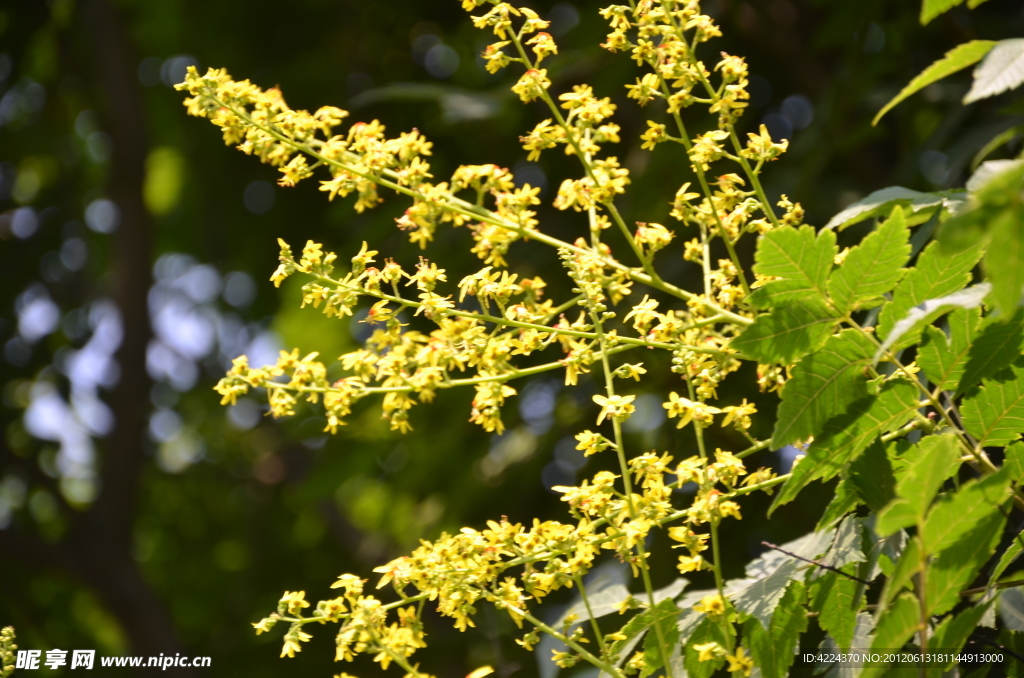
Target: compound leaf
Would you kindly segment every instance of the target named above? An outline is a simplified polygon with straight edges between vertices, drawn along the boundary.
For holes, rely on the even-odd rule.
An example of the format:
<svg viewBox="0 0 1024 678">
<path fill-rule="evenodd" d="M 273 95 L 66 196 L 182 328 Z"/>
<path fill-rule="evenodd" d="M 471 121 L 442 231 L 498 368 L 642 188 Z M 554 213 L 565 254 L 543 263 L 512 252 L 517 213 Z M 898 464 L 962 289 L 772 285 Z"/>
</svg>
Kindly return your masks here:
<svg viewBox="0 0 1024 678">
<path fill-rule="evenodd" d="M 942 614 L 957 605 L 961 599 L 960 592 L 970 585 L 983 565 L 993 554 L 998 544 L 1006 519 L 1001 512 L 992 512 L 980 521 L 971 531 L 964 535 L 962 544 L 955 544 L 939 553 L 932 561 L 928 569 L 925 596 L 928 608 L 932 614 Z"/>
<path fill-rule="evenodd" d="M 863 595 L 863 589 L 852 579 L 834 572 L 828 572 L 818 579 L 811 589 L 811 608 L 819 612 L 818 625 L 835 639 L 840 652 L 848 651 L 854 636 L 860 599 L 857 595 L 859 589 Z"/>
<path fill-rule="evenodd" d="M 924 524 L 921 534 L 923 545 L 929 553 L 937 553 L 953 546 L 991 514 L 999 511 L 1002 505 L 1011 494 L 1009 473 L 1003 471 L 978 480 L 967 481 L 954 493 L 946 495 L 932 507 Z"/>
<path fill-rule="evenodd" d="M 917 446 L 916 454 L 911 458 L 896 487 L 897 499 L 888 505 L 879 515 L 876 528 L 880 535 L 889 535 L 901 528 L 916 524 L 923 520 L 934 497 L 945 481 L 959 467 L 959 450 L 957 438 L 952 434 L 925 437 Z"/>
</svg>

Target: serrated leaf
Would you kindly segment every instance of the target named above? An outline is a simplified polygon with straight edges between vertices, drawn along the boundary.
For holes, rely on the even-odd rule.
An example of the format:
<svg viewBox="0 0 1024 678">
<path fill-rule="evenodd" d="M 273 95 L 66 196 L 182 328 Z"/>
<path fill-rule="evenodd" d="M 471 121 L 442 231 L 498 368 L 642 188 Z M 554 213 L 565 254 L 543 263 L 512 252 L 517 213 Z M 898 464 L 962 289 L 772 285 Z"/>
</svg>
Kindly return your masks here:
<svg viewBox="0 0 1024 678">
<path fill-rule="evenodd" d="M 1010 475 L 1011 483 L 1019 484 L 1024 478 L 1024 443 L 1017 442 L 1004 449 L 1004 461 L 1003 465 L 1007 470 Z"/>
<path fill-rule="evenodd" d="M 983 329 L 974 341 L 968 353 L 968 359 L 961 379 L 956 390 L 957 394 L 961 394 L 997 372 L 1007 367 L 1021 356 L 1022 347 L 1024 347 L 1024 309 L 1020 309 L 1011 321 L 990 323 Z"/>
<path fill-rule="evenodd" d="M 990 240 L 984 260 L 986 274 L 992 285 L 992 298 L 996 306 L 1006 317 L 1010 317 L 1020 305 L 1022 292 L 1024 288 L 1024 207 L 1018 201 L 1000 211 L 991 221 L 989 225 Z"/>
<path fill-rule="evenodd" d="M 588 602 L 594 618 L 598 618 L 619 610 L 622 603 L 631 596 L 627 586 L 620 584 L 613 585 L 588 593 L 586 602 L 580 597 L 572 603 L 553 626 L 555 628 L 560 628 L 569 616 L 574 615 L 584 622 L 590 618 L 587 607 Z"/>
<path fill-rule="evenodd" d="M 959 448 L 957 438 L 952 434 L 926 436 L 917 446 L 916 452 L 897 482 L 896 491 L 898 497 L 879 513 L 876 528 L 880 535 L 889 535 L 899 529 L 922 522 L 933 499 L 947 478 L 951 476 L 959 466 Z"/>
<path fill-rule="evenodd" d="M 628 659 L 624 655 L 634 647 L 642 635 L 650 626 L 653 616 L 652 610 L 648 609 L 636 614 L 617 632 L 623 637 L 613 642 L 609 649 L 610 655 L 619 655 L 620 663 Z"/>
<path fill-rule="evenodd" d="M 940 316 L 958 308 L 965 309 L 975 308 L 981 305 L 993 288 L 989 283 L 981 283 L 939 298 L 929 299 L 910 309 L 904 317 L 896 322 L 873 356 L 873 362 L 877 363 L 888 350 L 899 343 L 904 336 L 915 336 L 926 325 L 934 321 Z"/>
<path fill-rule="evenodd" d="M 973 582 L 982 566 L 989 560 L 998 544 L 1006 518 L 1001 512 L 993 512 L 981 521 L 968 533 L 963 537 L 963 544 L 970 544 L 969 548 L 956 544 L 940 553 L 932 560 L 927 574 L 926 589 L 926 600 L 929 611 L 933 614 L 941 614 L 952 608 L 960 602 L 960 592 L 967 588 Z"/>
<path fill-rule="evenodd" d="M 959 309 L 948 315 L 949 337 L 936 327 L 926 327 L 921 343 L 918 348 L 917 362 L 928 379 L 942 390 L 955 390 L 962 381 L 980 319 L 980 309 Z"/>
<path fill-rule="evenodd" d="M 761 314 L 732 341 L 731 347 L 762 363 L 791 364 L 804 355 L 820 348 L 831 333 L 837 319 L 824 302 L 811 299 L 807 301 L 775 309 L 767 314 Z"/>
<path fill-rule="evenodd" d="M 887 606 L 911 581 L 914 576 L 920 571 L 922 565 L 920 540 L 915 536 L 908 540 L 907 544 L 897 562 L 891 576 L 886 580 L 881 599 L 880 604 Z"/>
<path fill-rule="evenodd" d="M 832 418 L 820 427 L 819 437 L 810 445 L 806 457 L 793 469 L 791 478 L 785 484 L 773 503 L 772 510 L 792 500 L 803 488 L 816 479 L 826 480 L 836 475 L 865 449 L 879 435 L 902 425 L 913 413 L 918 406 L 917 390 L 908 380 L 898 379 L 884 384 L 877 396 L 867 395 L 848 406 L 845 412 Z"/>
<path fill-rule="evenodd" d="M 917 599 L 912 595 L 904 593 L 883 613 L 876 626 L 871 650 L 884 649 L 894 651 L 902 648 L 918 629 L 920 619 Z M 864 671 L 864 676 L 880 674 L 878 669 L 885 670 L 881 667 L 871 666 Z"/>
<path fill-rule="evenodd" d="M 672 650 L 679 642 L 679 629 L 677 625 L 679 610 L 672 599 L 666 599 L 656 605 L 651 609 L 652 613 L 651 628 L 646 634 L 644 641 L 645 670 L 640 674 L 644 678 L 663 666 L 670 655 Z M 662 632 L 659 640 L 658 630 Z"/>
<path fill-rule="evenodd" d="M 991 379 L 985 380 L 977 391 L 964 399 L 962 406 L 963 424 L 968 433 L 975 437 L 981 446 L 993 446 L 1006 445 L 1017 439 L 1024 430 L 1024 361 L 1020 361 L 1009 368 L 998 373 Z"/>
<path fill-rule="evenodd" d="M 879 317 L 879 335 L 886 338 L 895 323 L 906 316 L 910 309 L 930 299 L 946 296 L 964 287 L 971 279 L 971 272 L 981 258 L 983 250 L 983 243 L 975 241 L 971 247 L 954 253 L 944 252 L 940 243 L 933 242 L 927 246 L 918 258 L 914 267 L 901 281 L 893 293 L 893 300 L 884 306 Z M 915 340 L 917 336 L 912 334 L 907 337 L 908 344 Z"/>
<path fill-rule="evenodd" d="M 800 568 L 798 561 L 791 559 L 786 561 L 774 572 L 768 576 L 761 579 L 754 580 L 729 596 L 734 606 L 739 610 L 757 619 L 764 628 L 769 628 L 774 611 L 779 603 L 790 581 L 797 576 Z"/>
<path fill-rule="evenodd" d="M 754 618 L 744 624 L 744 634 L 755 665 L 760 668 L 762 678 L 782 678 L 786 676 L 795 658 L 794 654 L 799 637 L 808 627 L 806 612 L 802 604 L 804 587 L 800 581 L 792 581 L 789 586 L 774 613 L 770 628 L 765 630 Z"/>
<path fill-rule="evenodd" d="M 849 205 L 830 219 L 824 228 L 842 230 L 849 226 L 873 217 L 887 217 L 894 207 L 902 206 L 908 209 L 911 215 L 945 204 L 947 200 L 957 192 L 947 192 L 925 193 L 898 186 L 893 186 L 875 191 L 864 198 Z M 914 217 L 907 222 L 919 223 L 922 217 Z"/>
<path fill-rule="evenodd" d="M 969 608 L 954 616 L 946 617 L 935 629 L 929 642 L 931 647 L 940 648 L 945 652 L 955 654 L 960 651 L 989 608 L 990 603 L 982 603 Z M 949 663 L 936 667 L 941 671 L 945 671 L 951 668 L 954 662 L 950 661 Z"/>
<path fill-rule="evenodd" d="M 904 272 L 904 266 L 910 254 L 908 225 L 902 208 L 896 207 L 888 220 L 849 251 L 844 261 L 831 275 L 828 282 L 828 290 L 837 311 L 842 315 L 855 309 L 858 301 L 877 297 L 893 289 Z"/>
<path fill-rule="evenodd" d="M 874 628 L 874 621 L 871 615 L 865 612 L 861 612 L 857 614 L 854 636 L 850 649 L 856 653 L 855 657 L 859 659 L 871 648 Z M 832 665 L 824 678 L 860 678 L 862 667 L 865 662 L 855 661 L 837 665 Z M 842 653 L 834 638 L 828 634 L 820 646 L 825 654 L 831 654 Z M 815 671 L 816 674 L 830 665 L 826 664 L 819 664 Z"/>
<path fill-rule="evenodd" d="M 1000 558 L 990 576 L 988 585 L 990 588 L 997 583 L 999 579 L 1010 565 L 1024 552 L 1024 532 L 1019 532 L 1010 543 L 1001 555 Z"/>
<path fill-rule="evenodd" d="M 872 544 L 868 550 L 868 562 L 865 568 L 860 569 L 865 580 L 873 581 L 881 574 L 891 577 L 908 540 L 908 534 L 902 529 L 887 537 L 880 536 L 875 527 L 877 520 L 877 514 L 873 513 L 864 522 L 865 527 L 868 531 L 868 541 Z"/>
<path fill-rule="evenodd" d="M 844 412 L 849 405 L 868 394 L 867 381 L 861 371 L 870 358 L 873 345 L 859 330 L 849 329 L 829 339 L 820 351 L 804 357 L 793 370 L 793 376 L 782 389 L 780 406 L 771 445 L 776 449 L 819 433 L 821 425 L 829 419 Z"/>
<path fill-rule="evenodd" d="M 862 595 L 858 598 L 858 591 L 863 595 L 863 590 L 854 580 L 834 572 L 828 572 L 817 580 L 811 590 L 811 609 L 819 612 L 818 623 L 821 628 L 832 636 L 841 652 L 848 651 L 852 642 L 857 622 L 857 613 Z"/>
<path fill-rule="evenodd" d="M 954 493 L 945 495 L 929 512 L 921 533 L 922 542 L 928 553 L 937 553 L 951 547 L 991 514 L 1000 511 L 1002 506 L 1011 494 L 1009 473 L 1000 472 L 978 480 L 970 480 L 965 483 Z"/>
<path fill-rule="evenodd" d="M 989 51 L 982 62 L 974 71 L 974 83 L 962 102 L 966 104 L 996 95 L 1024 84 L 1024 39 L 1001 40 Z"/>
<path fill-rule="evenodd" d="M 874 512 L 878 512 L 894 499 L 896 482 L 890 461 L 885 449 L 880 440 L 876 440 L 859 456 L 852 461 L 849 467 L 847 478 L 845 482 L 852 486 L 866 505 Z"/>
<path fill-rule="evenodd" d="M 821 303 L 821 297 L 818 292 L 807 288 L 806 283 L 796 280 L 773 280 L 765 283 L 760 287 L 753 289 L 747 300 L 753 308 L 762 309 L 768 309 L 779 308 L 797 303 L 816 302 Z"/>
<path fill-rule="evenodd" d="M 790 294 L 810 292 L 823 301 L 826 295 L 826 284 L 837 250 L 834 232 L 826 230 L 816 235 L 813 227 L 805 225 L 798 229 L 787 226 L 771 230 L 759 239 L 755 257 L 754 272 L 763 276 L 773 276 L 797 283 L 801 286 L 789 289 Z"/>
<path fill-rule="evenodd" d="M 881 118 L 890 110 L 905 99 L 931 84 L 978 62 L 996 45 L 995 41 L 975 40 L 960 45 L 947 52 L 944 56 L 928 67 L 917 76 L 880 110 L 871 123 L 875 126 Z"/>
<path fill-rule="evenodd" d="M 704 616 L 687 643 L 684 653 L 684 666 L 687 678 L 708 678 L 725 663 L 724 657 L 701 662 L 699 658 L 699 652 L 694 649 L 694 645 L 701 645 L 710 642 L 715 642 L 725 649 L 730 649 L 732 642 L 732 636 L 727 636 L 723 625 Z M 731 631 L 733 625 L 724 625 Z"/>
</svg>

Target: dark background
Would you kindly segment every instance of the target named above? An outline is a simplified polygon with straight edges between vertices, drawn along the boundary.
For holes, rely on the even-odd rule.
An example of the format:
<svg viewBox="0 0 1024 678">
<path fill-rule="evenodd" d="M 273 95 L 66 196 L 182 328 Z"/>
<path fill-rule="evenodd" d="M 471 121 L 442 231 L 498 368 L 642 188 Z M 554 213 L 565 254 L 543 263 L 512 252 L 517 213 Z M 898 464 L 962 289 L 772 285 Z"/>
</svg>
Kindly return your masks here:
<svg viewBox="0 0 1024 678">
<path fill-rule="evenodd" d="M 348 427 L 328 439 L 315 407 L 285 421 L 266 420 L 258 397 L 224 409 L 210 388 L 236 354 L 272 360 L 277 347 L 320 351 L 329 362 L 365 338 L 366 326 L 300 309 L 297 284 L 276 289 L 266 281 L 276 264 L 278 236 L 299 247 L 311 238 L 348 258 L 363 241 L 410 268 L 420 253 L 393 225 L 406 203 L 393 197 L 375 211 L 356 216 L 349 201 L 326 202 L 315 181 L 278 189 L 274 170 L 223 146 L 212 125 L 187 116 L 173 85 L 189 63 L 221 67 L 263 86 L 280 85 L 293 108 L 339 105 L 359 119 L 379 118 L 394 133 L 416 126 L 434 142 L 434 175 L 443 178 L 458 165 L 491 162 L 514 169 L 520 180 L 545 186 L 546 204 L 562 178 L 579 174 L 574 160 L 552 151 L 531 165 L 516 140 L 547 114 L 539 105 L 523 106 L 507 89 L 519 74 L 487 75 L 476 56 L 492 38 L 474 29 L 457 2 L 246 1 L 21 0 L 0 2 L 0 427 L 0 625 L 15 624 L 23 649 L 96 648 L 99 655 L 181 653 L 212 656 L 211 676 L 377 674 L 369 664 L 333 665 L 332 628 L 321 628 L 296 660 L 277 660 L 281 631 L 257 637 L 248 626 L 273 610 L 283 590 L 305 590 L 312 601 L 331 596 L 328 586 L 342 571 L 362 574 L 434 535 L 504 515 L 515 521 L 566 516 L 549 487 L 593 474 L 611 460 L 579 457 L 570 436 L 593 421 L 592 381 L 564 390 L 556 373 L 521 384 L 505 413 L 507 435 L 497 438 L 467 424 L 471 392 L 441 392 L 436 403 L 413 410 L 414 434 L 388 433 L 376 403 L 362 402 Z M 703 54 L 713 64 L 718 49 L 747 57 L 752 75 L 749 129 L 764 121 L 792 150 L 766 172 L 767 189 L 804 203 L 811 224 L 821 225 L 840 208 L 878 188 L 896 184 L 924 190 L 961 185 L 976 149 L 1023 117 L 999 98 L 964 108 L 967 73 L 926 89 L 871 128 L 873 114 L 919 71 L 961 41 L 1022 36 L 1024 11 L 1016 0 L 992 0 L 974 12 L 958 9 L 921 28 L 916 1 L 716 0 L 705 5 L 726 33 Z M 639 135 L 660 111 L 639 109 L 621 87 L 636 78 L 632 60 L 599 50 L 606 28 L 592 3 L 530 3 L 551 20 L 562 51 L 549 65 L 555 94 L 583 81 L 618 103 L 624 143 L 615 152 L 632 173 L 631 193 L 619 203 L 628 220 L 669 222 L 668 203 L 690 170 L 676 149 L 639 150 Z M 483 610 L 477 631 L 460 635 L 445 620 L 429 619 L 429 648 L 417 655 L 424 670 L 449 678 L 490 662 L 504 675 L 537 675 L 536 657 L 518 650 L 508 618 Z M 727 576 L 738 576 L 763 539 L 783 542 L 810 530 L 831 489 L 819 486 L 766 521 L 767 497 L 744 501 L 744 520 L 724 529 Z M 694 453 L 691 432 L 664 425 L 660 401 L 681 385 L 662 356 L 642 356 L 650 371 L 628 441 L 634 450 L 670 450 L 677 460 Z M 478 267 L 465 231 L 444 227 L 425 254 L 449 270 L 450 285 Z M 568 292 L 554 252 L 530 243 L 513 246 L 512 269 L 523 275 L 544 275 L 559 302 Z M 757 394 L 752 370 L 744 369 L 719 390 L 724 405 L 754 399 L 765 413 L 752 434 L 768 437 L 774 397 Z M 572 241 L 587 231 L 580 215 L 541 207 L 542 229 Z M 700 281 L 680 257 L 682 234 L 659 261 L 672 281 L 694 289 Z M 674 578 L 673 556 L 656 538 L 658 586 Z M 715 428 L 711 444 L 738 451 L 747 443 Z M 786 467 L 784 456 L 765 451 L 749 464 Z M 704 130 L 712 120 L 687 110 L 691 132 Z"/>
</svg>

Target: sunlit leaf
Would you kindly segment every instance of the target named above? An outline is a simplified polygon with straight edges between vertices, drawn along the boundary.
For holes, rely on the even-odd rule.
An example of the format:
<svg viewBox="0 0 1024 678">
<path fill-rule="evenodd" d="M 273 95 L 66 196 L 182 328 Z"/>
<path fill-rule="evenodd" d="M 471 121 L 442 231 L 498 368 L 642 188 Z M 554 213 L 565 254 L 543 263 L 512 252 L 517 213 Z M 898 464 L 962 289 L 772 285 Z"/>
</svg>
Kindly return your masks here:
<svg viewBox="0 0 1024 678">
<path fill-rule="evenodd" d="M 828 290 L 837 311 L 841 314 L 854 310 L 858 301 L 877 297 L 893 289 L 905 271 L 904 266 L 910 253 L 909 230 L 902 208 L 897 207 L 892 213 L 891 217 L 865 238 L 861 243 L 850 250 L 842 264 L 832 273 L 828 283 Z"/>
<path fill-rule="evenodd" d="M 763 678 L 782 678 L 787 675 L 794 660 L 795 649 L 799 638 L 808 628 L 807 615 L 803 605 L 804 586 L 800 581 L 796 580 L 791 582 L 775 610 L 770 626 L 767 630 L 754 618 L 744 624 L 744 634 L 753 659 Z"/>
<path fill-rule="evenodd" d="M 806 302 L 778 308 L 769 313 L 760 315 L 731 343 L 731 347 L 762 363 L 791 364 L 804 355 L 821 347 L 831 333 L 837 318 L 823 302 L 811 299 Z"/>
<path fill-rule="evenodd" d="M 1024 362 L 1019 361 L 1013 366 L 996 374 L 992 379 L 984 380 L 978 390 L 964 399 L 962 407 L 963 423 L 966 430 L 977 439 L 979 445 L 1005 445 L 1017 439 L 1024 430 Z"/>
<path fill-rule="evenodd" d="M 975 70 L 973 85 L 963 100 L 965 104 L 996 95 L 1024 84 L 1024 39 L 1017 38 L 999 41 L 987 54 L 982 62 Z"/>
<path fill-rule="evenodd" d="M 905 99 L 931 84 L 978 62 L 996 45 L 996 41 L 980 40 L 974 40 L 955 47 L 917 76 L 880 110 L 871 123 L 876 124 L 887 112 Z"/>
</svg>

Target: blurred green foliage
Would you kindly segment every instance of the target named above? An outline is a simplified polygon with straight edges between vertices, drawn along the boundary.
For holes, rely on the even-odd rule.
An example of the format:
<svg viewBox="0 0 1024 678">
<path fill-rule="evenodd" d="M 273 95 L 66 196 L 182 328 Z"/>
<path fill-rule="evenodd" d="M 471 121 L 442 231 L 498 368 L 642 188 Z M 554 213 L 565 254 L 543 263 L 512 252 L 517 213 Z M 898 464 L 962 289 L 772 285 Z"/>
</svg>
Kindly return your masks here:
<svg viewBox="0 0 1024 678">
<path fill-rule="evenodd" d="M 264 87 L 280 83 L 296 108 L 335 104 L 396 130 L 417 127 L 434 143 L 434 166 L 443 176 L 459 164 L 495 162 L 550 188 L 574 170 L 570 159 L 549 156 L 542 167 L 527 163 L 517 140 L 542 113 L 510 96 L 508 76 L 489 76 L 476 58 L 486 41 L 455 2 L 300 0 L 291 3 L 112 0 L 10 0 L 0 4 L 0 323 L 3 442 L 0 446 L 0 625 L 15 624 L 21 648 L 96 648 L 100 654 L 142 653 L 155 647 L 214 657 L 208 676 L 337 673 L 330 641 L 315 642 L 286 666 L 275 661 L 278 639 L 253 634 L 248 624 L 273 608 L 281 590 L 318 590 L 342 571 L 364 571 L 438 533 L 504 515 L 515 521 L 562 516 L 557 496 L 545 489 L 582 473 L 584 462 L 564 440 L 592 407 L 590 382 L 569 393 L 548 377 L 517 385 L 521 395 L 505 413 L 509 432 L 496 439 L 466 424 L 470 394 L 447 392 L 413 414 L 415 433 L 402 437 L 388 432 L 370 405 L 334 438 L 323 435 L 323 418 L 310 410 L 289 421 L 268 421 L 255 401 L 226 410 L 210 389 L 230 358 L 260 337 L 264 347 L 302 345 L 332 358 L 356 344 L 367 326 L 298 308 L 299 290 L 265 283 L 275 264 L 278 236 L 297 244 L 311 238 L 338 252 L 354 252 L 362 241 L 410 265 L 420 253 L 393 226 L 400 202 L 357 216 L 346 201 L 326 202 L 310 182 L 293 189 L 276 188 L 274 171 L 224 150 L 208 124 L 186 117 L 172 85 L 190 63 L 221 66 Z M 967 72 L 926 89 L 871 128 L 873 114 L 923 67 L 964 39 L 1021 36 L 1024 17 L 1018 1 L 992 0 L 973 12 L 955 10 L 921 29 L 916 3 L 773 0 L 709 0 L 705 6 L 723 25 L 722 50 L 747 57 L 754 78 L 751 124 L 762 121 L 791 138 L 791 151 L 767 173 L 767 190 L 803 202 L 814 225 L 871 191 L 894 183 L 921 190 L 962 184 L 971 156 L 997 133 L 1023 121 L 1024 111 L 1001 109 L 999 98 L 964 108 Z M 624 141 L 619 156 L 632 172 L 633 188 L 621 209 L 636 221 L 664 221 L 670 206 L 663 201 L 689 172 L 668 151 L 639 152 L 645 117 L 617 85 L 632 78 L 629 61 L 599 50 L 603 27 L 594 4 L 535 2 L 565 46 L 550 68 L 558 91 L 584 80 L 617 102 Z M 82 556 L 107 527 L 88 519 L 97 497 L 115 488 L 95 482 L 115 441 L 87 395 L 106 400 L 118 389 L 139 379 L 151 395 L 142 415 L 148 434 L 128 450 L 143 461 L 131 484 L 130 536 L 117 563 L 131 563 L 176 635 L 140 647 L 142 632 L 116 611 L 120 570 Z M 149 295 L 156 334 L 141 341 L 178 351 L 167 370 L 122 360 L 107 379 L 75 372 L 101 326 L 103 301 L 122 283 L 125 256 L 156 267 L 157 285 Z M 482 634 L 464 637 L 436 619 L 423 661 L 448 678 L 490 662 L 505 674 L 536 675 L 535 657 L 519 652 L 496 615 Z M 123 253 L 101 200 L 117 193 L 122 152 L 135 154 L 152 247 Z M 812 510 L 832 499 L 820 488 L 729 540 L 724 560 L 739 569 L 767 540 L 782 542 L 810 530 Z M 689 456 L 690 438 L 665 425 L 656 399 L 630 433 L 632 444 Z M 119 147 L 115 93 L 123 89 L 137 93 L 144 105 L 140 148 Z M 441 251 L 451 280 L 475 269 L 464 232 L 444 228 L 425 256 Z M 571 241 L 586 228 L 571 215 L 541 207 L 541 228 Z M 556 257 L 528 243 L 517 245 L 526 276 L 558 269 Z M 108 34 L 120 36 L 122 77 L 112 81 L 95 58 Z M 665 393 L 674 380 L 667 365 L 651 365 L 648 387 Z M 93 448 L 94 460 L 75 473 L 68 452 Z M 744 441 L 715 429 L 710 445 L 739 449 Z M 666 274 L 683 278 L 695 272 L 680 257 Z M 189 295 L 186 273 L 208 280 Z M 110 24 L 102 36 L 86 12 Z M 26 417 L 57 418 L 50 430 Z M 724 399 L 758 398 L 756 393 L 723 393 Z M 84 431 L 89 443 L 71 441 L 70 430 Z M 130 415 L 113 411 L 115 429 Z M 768 452 L 761 463 L 787 464 Z M 175 307 L 159 321 L 156 308 Z"/>
</svg>

